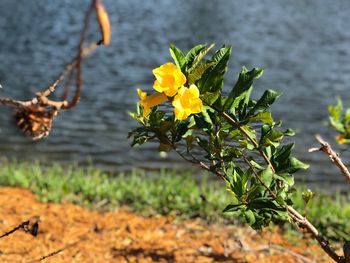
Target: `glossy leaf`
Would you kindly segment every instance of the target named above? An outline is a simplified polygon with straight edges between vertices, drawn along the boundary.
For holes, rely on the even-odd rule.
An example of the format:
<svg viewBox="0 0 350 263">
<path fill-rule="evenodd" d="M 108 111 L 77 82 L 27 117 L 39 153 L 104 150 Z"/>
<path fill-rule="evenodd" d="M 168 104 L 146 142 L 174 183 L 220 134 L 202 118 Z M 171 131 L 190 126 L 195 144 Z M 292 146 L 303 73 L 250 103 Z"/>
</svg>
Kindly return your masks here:
<svg viewBox="0 0 350 263">
<path fill-rule="evenodd" d="M 184 55 L 181 50 L 176 47 L 175 45 L 171 44 L 169 50 L 170 54 L 174 61 L 177 67 L 183 71 L 184 67 L 186 64 L 186 59 Z"/>
<path fill-rule="evenodd" d="M 232 51 L 231 47 L 223 47 L 216 52 L 210 61 L 216 63 L 215 65 L 205 71 L 198 85 L 201 91 L 202 92 L 200 93 L 209 91 L 210 92 L 214 92 L 221 91 L 221 90 L 223 86 L 223 78 L 225 73 L 227 69 L 227 65 Z"/>
<path fill-rule="evenodd" d="M 259 99 L 255 105 L 250 111 L 247 115 L 251 115 L 262 112 L 269 108 L 282 93 L 271 90 L 266 90 L 263 94 L 261 98 Z"/>
<path fill-rule="evenodd" d="M 263 74 L 263 70 L 258 68 L 254 68 L 250 71 L 247 70 L 247 68 L 243 67 L 240 73 L 237 81 L 230 93 L 224 105 L 224 109 L 225 111 L 234 112 L 236 107 L 240 104 L 241 100 L 244 104 L 248 104 L 252 87 L 253 81 L 258 78 Z"/>
<path fill-rule="evenodd" d="M 196 58 L 202 51 L 206 49 L 206 45 L 201 45 L 201 44 L 194 47 L 187 53 L 185 57 L 186 63 L 189 69 L 190 68 L 191 68 Z"/>
<path fill-rule="evenodd" d="M 190 69 L 189 68 L 189 72 L 191 72 L 195 69 L 196 69 L 199 64 L 207 54 L 215 45 L 216 44 L 212 44 L 208 47 L 204 47 L 206 48 L 200 50 L 200 51 L 196 56 L 193 61 L 193 63 Z"/>
<path fill-rule="evenodd" d="M 211 67 L 216 65 L 219 62 L 213 61 L 209 61 L 211 62 L 205 62 L 201 64 L 195 68 L 189 73 L 188 78 L 188 86 L 189 86 L 194 83 L 201 78 L 204 72 Z"/>
</svg>

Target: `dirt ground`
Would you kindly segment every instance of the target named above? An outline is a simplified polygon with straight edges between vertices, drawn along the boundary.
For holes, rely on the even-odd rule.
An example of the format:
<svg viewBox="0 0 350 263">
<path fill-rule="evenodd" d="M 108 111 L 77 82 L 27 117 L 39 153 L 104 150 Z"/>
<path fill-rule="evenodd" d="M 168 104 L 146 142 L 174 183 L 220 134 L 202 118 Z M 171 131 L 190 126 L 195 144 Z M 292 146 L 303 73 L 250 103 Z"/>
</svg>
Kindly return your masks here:
<svg viewBox="0 0 350 263">
<path fill-rule="evenodd" d="M 46 204 L 38 202 L 33 194 L 26 190 L 14 188 L 0 188 L 0 235 L 4 234 L 29 219 L 29 224 L 24 223 L 17 231 L 0 239 L 0 262 L 287 262 L 330 262 L 324 254 L 315 244 L 311 244 L 304 240 L 293 242 L 289 241 L 277 231 L 256 232 L 246 227 L 237 226 L 209 225 L 200 220 L 177 221 L 173 218 L 161 216 L 150 218 L 145 218 L 122 209 L 104 213 L 93 211 L 71 204 Z M 40 217 L 39 227 L 36 237 L 35 228 L 36 217 Z"/>
</svg>

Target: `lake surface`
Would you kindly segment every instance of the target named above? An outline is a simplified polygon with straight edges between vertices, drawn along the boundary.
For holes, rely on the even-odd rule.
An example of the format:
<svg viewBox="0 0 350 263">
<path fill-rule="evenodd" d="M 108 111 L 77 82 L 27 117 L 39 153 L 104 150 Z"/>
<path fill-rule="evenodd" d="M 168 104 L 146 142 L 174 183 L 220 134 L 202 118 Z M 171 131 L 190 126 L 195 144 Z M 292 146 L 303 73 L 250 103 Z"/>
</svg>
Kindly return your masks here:
<svg viewBox="0 0 350 263">
<path fill-rule="evenodd" d="M 327 119 L 327 105 L 335 102 L 336 95 L 342 95 L 345 105 L 350 106 L 350 1 L 344 0 L 335 1 L 329 0 L 310 1 L 306 0 L 248 0 L 244 1 L 216 0 L 207 1 L 199 0 L 147 0 L 104 0 L 110 15 L 113 28 L 113 41 L 110 47 L 100 49 L 90 58 L 84 62 L 84 84 L 81 102 L 74 110 L 60 113 L 48 138 L 38 142 L 33 142 L 23 136 L 12 123 L 10 110 L 2 106 L 0 117 L 0 156 L 22 160 L 40 160 L 46 162 L 74 162 L 87 163 L 90 159 L 96 165 L 109 170 L 128 170 L 135 166 L 146 168 L 171 167 L 189 168 L 173 153 L 164 158 L 159 157 L 155 145 L 148 145 L 130 150 L 127 132 L 136 125 L 126 112 L 134 109 L 137 100 L 136 87 L 151 91 L 153 80 L 152 69 L 169 60 L 168 46 L 171 41 L 185 51 L 199 43 L 215 43 L 219 46 L 226 44 L 233 46 L 233 56 L 226 79 L 226 89 L 232 86 L 242 65 L 250 68 L 256 66 L 265 68 L 265 74 L 255 85 L 256 98 L 266 89 L 270 88 L 282 91 L 283 95 L 273 108 L 275 118 L 284 120 L 284 125 L 298 130 L 295 154 L 302 160 L 311 164 L 311 169 L 297 176 L 307 181 L 326 183 L 330 181 L 335 186 L 345 185 L 345 180 L 337 175 L 337 170 L 330 165 L 326 157 L 320 153 L 309 154 L 306 150 L 315 145 L 314 135 L 319 132 L 326 139 L 333 143 L 334 132 L 324 126 L 323 122 Z M 51 82 L 75 53 L 85 9 L 89 4 L 88 0 L 61 1 L 31 0 L 0 0 L 0 82 L 3 87 L 0 96 L 25 99 Z M 350 160 L 349 150 L 345 147 L 340 150 L 344 158 Z M 97 25 L 92 25 L 91 30 L 97 30 Z"/>
</svg>

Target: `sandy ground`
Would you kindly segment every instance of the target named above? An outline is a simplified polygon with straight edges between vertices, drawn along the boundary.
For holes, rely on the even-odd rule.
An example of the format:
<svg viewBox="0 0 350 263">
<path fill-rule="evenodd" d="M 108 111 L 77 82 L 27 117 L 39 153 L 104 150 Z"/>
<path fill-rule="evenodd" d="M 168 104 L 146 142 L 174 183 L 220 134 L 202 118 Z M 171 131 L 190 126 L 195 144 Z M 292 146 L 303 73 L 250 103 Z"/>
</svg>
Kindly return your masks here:
<svg viewBox="0 0 350 263">
<path fill-rule="evenodd" d="M 243 226 L 208 225 L 200 220 L 177 221 L 170 217 L 161 216 L 150 218 L 145 218 L 123 209 L 104 213 L 93 211 L 71 204 L 46 204 L 38 202 L 33 194 L 27 190 L 12 188 L 0 188 L 0 232 L 4 234 L 24 222 L 31 221 L 21 225 L 20 229 L 0 239 L 0 262 L 287 262 L 331 262 L 317 246 L 304 240 L 292 242 L 280 234 L 278 230 L 271 232 L 267 231 L 257 232 Z M 36 220 L 40 217 L 39 227 L 36 236 Z"/>
</svg>

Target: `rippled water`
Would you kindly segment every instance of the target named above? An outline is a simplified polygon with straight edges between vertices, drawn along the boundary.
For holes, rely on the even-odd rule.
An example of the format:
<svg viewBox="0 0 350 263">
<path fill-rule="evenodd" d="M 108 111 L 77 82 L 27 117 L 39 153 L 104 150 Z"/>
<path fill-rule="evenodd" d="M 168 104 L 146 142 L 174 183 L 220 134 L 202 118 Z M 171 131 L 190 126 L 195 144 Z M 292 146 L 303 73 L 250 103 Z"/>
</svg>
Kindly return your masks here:
<svg viewBox="0 0 350 263">
<path fill-rule="evenodd" d="M 22 136 L 11 123 L 9 110 L 2 107 L 0 117 L 0 150 L 2 156 L 19 159 L 68 162 L 75 161 L 85 163 L 90 157 L 96 165 L 113 170 L 125 170 L 134 166 L 151 168 L 160 166 L 177 167 L 183 164 L 176 156 L 170 155 L 164 159 L 158 157 L 153 144 L 130 150 L 127 133 L 135 124 L 127 114 L 127 110 L 133 110 L 137 97 L 135 91 L 136 87 L 151 90 L 153 79 L 151 69 L 169 60 L 168 45 L 171 41 L 185 50 L 198 43 L 212 43 L 233 45 L 233 57 L 226 81 L 227 88 L 232 85 L 242 65 L 249 67 L 257 66 L 265 68 L 265 74 L 255 85 L 257 97 L 266 88 L 281 90 L 284 94 L 274 108 L 275 117 L 283 119 L 286 126 L 298 129 L 296 155 L 314 166 L 302 176 L 308 180 L 342 182 L 335 169 L 331 168 L 324 155 L 307 153 L 307 149 L 315 144 L 313 136 L 318 132 L 331 141 L 333 134 L 322 123 L 327 117 L 326 104 L 334 103 L 336 94 L 340 94 L 346 103 L 350 101 L 350 15 L 350 1 L 344 0 L 337 1 L 327 0 L 312 1 L 304 0 L 282 1 L 278 0 L 242 1 L 216 0 L 209 1 L 195 0 L 157 0 L 139 1 L 105 0 L 113 24 L 113 42 L 109 48 L 98 50 L 94 56 L 85 61 L 83 95 L 80 105 L 70 112 L 62 112 L 56 120 L 51 136 L 39 142 L 33 142 Z M 72 1 L 18 0 L 0 0 L 0 83 L 4 87 L 0 92 L 0 96 L 14 97 L 20 99 L 27 98 L 50 83 L 75 53 L 84 11 L 90 1 L 76 0 Z M 343 150 L 345 156 L 350 156 Z"/>
</svg>

